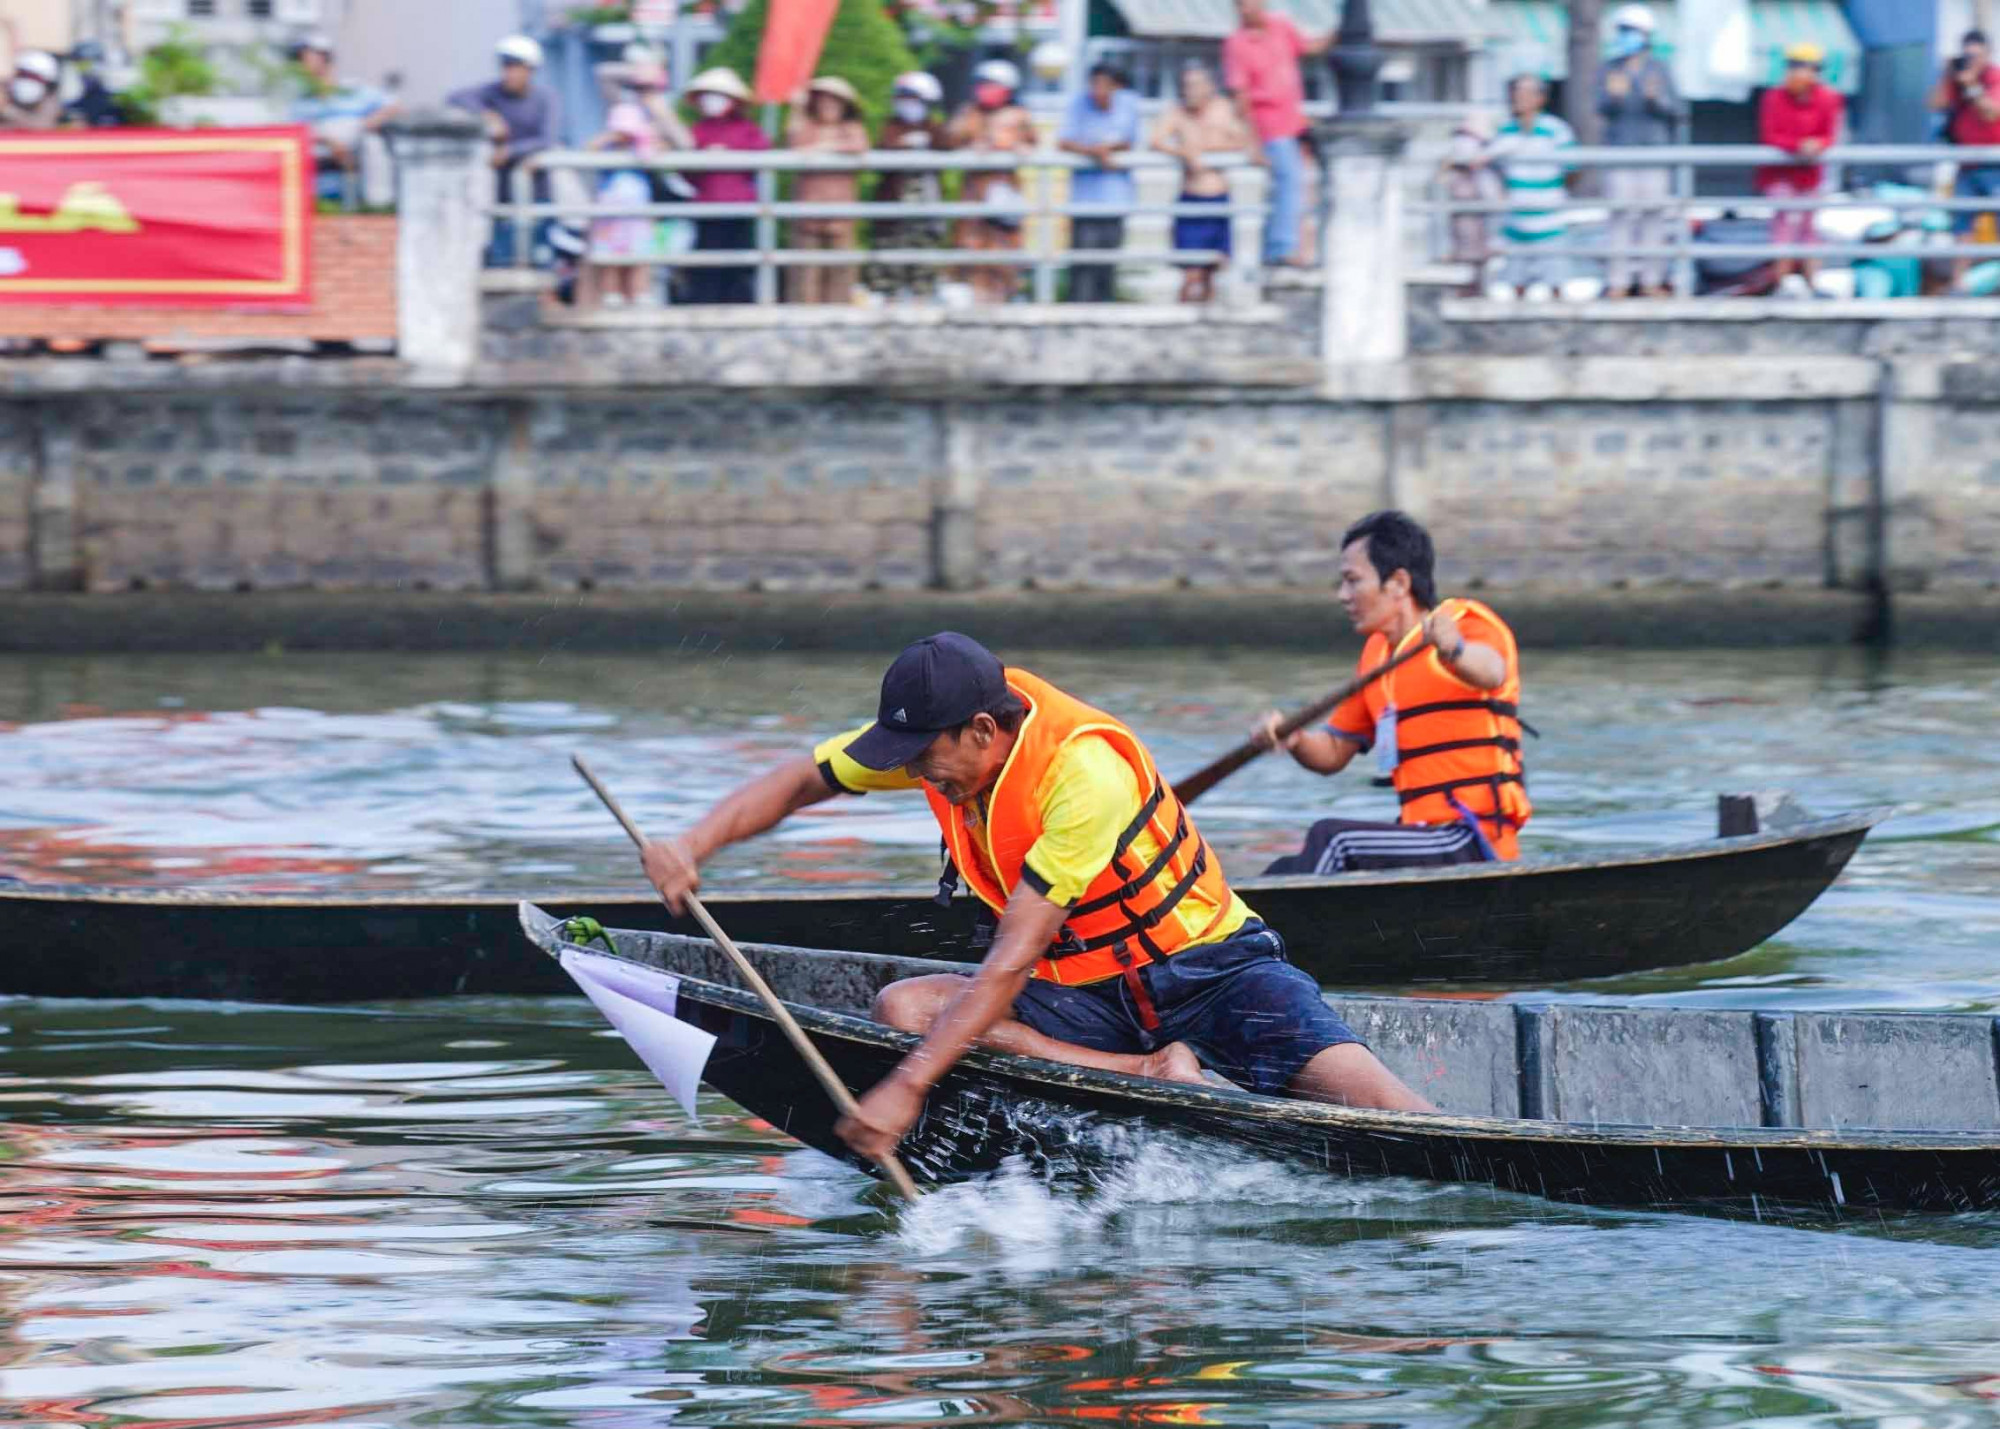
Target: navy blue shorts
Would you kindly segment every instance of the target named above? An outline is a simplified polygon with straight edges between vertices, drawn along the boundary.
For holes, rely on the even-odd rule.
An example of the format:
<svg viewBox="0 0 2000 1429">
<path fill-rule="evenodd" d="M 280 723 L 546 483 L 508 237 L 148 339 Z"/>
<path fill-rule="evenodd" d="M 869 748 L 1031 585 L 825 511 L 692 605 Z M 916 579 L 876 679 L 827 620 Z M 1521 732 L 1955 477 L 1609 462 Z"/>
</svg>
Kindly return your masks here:
<svg viewBox="0 0 2000 1429">
<path fill-rule="evenodd" d="M 1035 978 L 1013 1003 L 1013 1016 L 1025 1025 L 1052 1038 L 1103 1052 L 1140 1055 L 1180 1040 L 1192 1046 L 1203 1063 L 1238 1085 L 1265 1094 L 1282 1094 L 1305 1065 L 1328 1046 L 1362 1042 L 1324 1000 L 1314 979 L 1287 963 L 1282 937 L 1254 918 L 1232 938 L 1211 946 L 1189 949 L 1138 970 L 1162 1024 L 1151 1034 L 1143 1028 L 1123 977 L 1081 987 L 1064 987 Z"/>
<path fill-rule="evenodd" d="M 1184 216 L 1175 219 L 1173 229 L 1173 247 L 1178 250 L 1217 250 L 1226 258 L 1232 253 L 1232 231 L 1230 219 L 1225 215 L 1213 218 Z M 1228 195 L 1196 195 L 1183 193 L 1177 202 L 1186 205 L 1205 205 L 1226 206 L 1231 201 Z"/>
</svg>

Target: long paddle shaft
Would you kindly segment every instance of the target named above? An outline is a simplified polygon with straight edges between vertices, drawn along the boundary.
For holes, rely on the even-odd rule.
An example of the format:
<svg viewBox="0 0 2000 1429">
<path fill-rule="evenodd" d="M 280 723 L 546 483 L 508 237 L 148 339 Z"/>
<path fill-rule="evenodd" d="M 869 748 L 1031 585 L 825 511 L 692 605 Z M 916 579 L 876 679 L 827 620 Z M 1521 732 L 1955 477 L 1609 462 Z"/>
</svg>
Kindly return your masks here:
<svg viewBox="0 0 2000 1429">
<path fill-rule="evenodd" d="M 1431 642 L 1427 638 L 1380 665 L 1362 673 L 1319 700 L 1285 718 L 1277 728 L 1280 742 L 1299 730 L 1323 719 L 1341 704 L 1374 682 L 1432 648 Z M 1267 751 L 1255 741 L 1249 741 L 1173 786 L 1176 795 L 1182 804 L 1189 803 Z"/>
<path fill-rule="evenodd" d="M 740 976 L 760 999 L 842 1114 L 853 1118 L 858 1112 L 857 1101 L 799 1024 L 738 947 L 720 927 L 697 896 L 689 892 L 684 901 L 708 935 L 732 962 Z M 571 755 L 574 768 L 614 816 L 637 847 L 643 850 L 649 842 L 581 756 Z M 879 1163 L 884 1175 L 905 1199 L 914 1202 L 920 1193 L 900 1159 L 891 1151 Z"/>
</svg>

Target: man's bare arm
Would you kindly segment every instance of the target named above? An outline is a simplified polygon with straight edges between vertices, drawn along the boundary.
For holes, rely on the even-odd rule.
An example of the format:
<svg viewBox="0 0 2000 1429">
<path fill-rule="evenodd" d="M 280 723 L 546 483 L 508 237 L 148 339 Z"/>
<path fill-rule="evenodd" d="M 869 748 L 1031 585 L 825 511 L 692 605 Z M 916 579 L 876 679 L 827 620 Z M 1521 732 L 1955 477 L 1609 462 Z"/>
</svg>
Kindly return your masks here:
<svg viewBox="0 0 2000 1429">
<path fill-rule="evenodd" d="M 1014 890 L 1003 913 L 992 946 L 965 990 L 942 1013 L 921 1042 L 892 1075 L 909 1078 L 925 1091 L 934 1086 L 981 1037 L 1008 1014 L 1013 1002 L 1026 985 L 1030 971 L 1056 937 L 1070 910 L 1024 885 Z"/>
<path fill-rule="evenodd" d="M 676 914 L 683 913 L 685 895 L 700 891 L 699 865 L 717 850 L 766 832 L 799 810 L 832 797 L 834 793 L 810 757 L 792 760 L 741 786 L 719 802 L 683 836 L 648 844 L 641 854 L 646 874 Z"/>
</svg>

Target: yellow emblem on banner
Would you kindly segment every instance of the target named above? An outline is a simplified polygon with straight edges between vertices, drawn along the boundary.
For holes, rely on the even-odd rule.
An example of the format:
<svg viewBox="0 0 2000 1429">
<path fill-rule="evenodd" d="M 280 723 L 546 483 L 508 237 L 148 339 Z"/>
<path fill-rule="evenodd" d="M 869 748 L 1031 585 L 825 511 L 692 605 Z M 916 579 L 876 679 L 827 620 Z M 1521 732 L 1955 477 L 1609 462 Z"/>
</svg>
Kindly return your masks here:
<svg viewBox="0 0 2000 1429">
<path fill-rule="evenodd" d="M 110 233 L 131 234 L 141 232 L 141 226 L 104 184 L 93 181 L 80 181 L 69 185 L 56 209 L 46 215 L 22 215 L 17 195 L 0 193 L 0 233 L 67 233 L 94 230 Z"/>
</svg>

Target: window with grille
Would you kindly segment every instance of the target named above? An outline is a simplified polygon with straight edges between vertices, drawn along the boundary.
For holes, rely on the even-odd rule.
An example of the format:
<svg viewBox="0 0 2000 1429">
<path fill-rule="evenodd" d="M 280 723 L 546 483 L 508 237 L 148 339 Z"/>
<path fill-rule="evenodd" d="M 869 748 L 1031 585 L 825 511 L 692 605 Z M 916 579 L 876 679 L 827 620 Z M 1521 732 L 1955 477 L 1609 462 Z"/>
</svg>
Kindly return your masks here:
<svg viewBox="0 0 2000 1429">
<path fill-rule="evenodd" d="M 246 8 L 248 17 L 255 19 L 269 19 L 273 17 L 274 0 L 247 0 Z"/>
<path fill-rule="evenodd" d="M 213 18 L 217 11 L 217 0 L 187 0 L 187 12 L 190 18 Z"/>
</svg>

